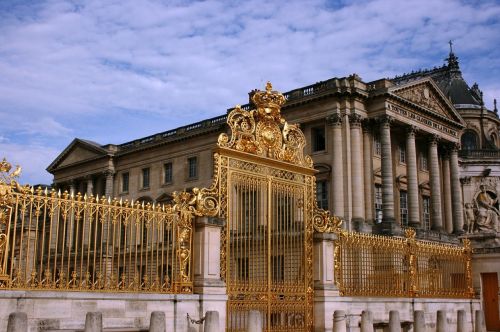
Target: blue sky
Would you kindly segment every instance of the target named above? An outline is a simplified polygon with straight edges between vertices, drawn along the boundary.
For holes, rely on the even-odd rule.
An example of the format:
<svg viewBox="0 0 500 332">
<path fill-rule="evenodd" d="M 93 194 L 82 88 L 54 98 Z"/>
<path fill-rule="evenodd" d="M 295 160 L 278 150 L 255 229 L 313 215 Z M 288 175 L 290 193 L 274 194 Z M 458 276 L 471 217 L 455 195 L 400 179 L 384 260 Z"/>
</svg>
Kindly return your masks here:
<svg viewBox="0 0 500 332">
<path fill-rule="evenodd" d="M 123 142 L 222 114 L 233 105 L 246 102 L 250 90 L 263 87 L 269 79 L 277 90 L 285 91 L 333 77 L 341 77 L 356 73 L 367 81 L 441 65 L 448 52 L 448 40 L 452 40 L 464 76 L 470 84 L 477 82 L 483 91 L 486 105 L 491 108 L 494 98 L 500 98 L 500 3 L 493 1 L 429 1 L 425 0 L 325 1 L 316 0 L 258 1 L 141 1 L 137 0 L 95 1 L 0 1 L 0 156 L 24 167 L 22 183 L 51 183 L 52 177 L 44 169 L 76 136 L 103 144 Z"/>
</svg>

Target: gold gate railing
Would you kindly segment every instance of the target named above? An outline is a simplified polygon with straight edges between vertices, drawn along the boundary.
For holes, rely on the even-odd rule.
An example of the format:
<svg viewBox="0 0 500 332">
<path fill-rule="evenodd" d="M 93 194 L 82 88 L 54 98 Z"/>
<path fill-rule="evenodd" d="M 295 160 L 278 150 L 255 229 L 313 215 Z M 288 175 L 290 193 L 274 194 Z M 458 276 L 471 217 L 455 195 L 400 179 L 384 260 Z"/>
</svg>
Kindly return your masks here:
<svg viewBox="0 0 500 332">
<path fill-rule="evenodd" d="M 77 195 L 20 186 L 16 180 L 21 168 L 9 174 L 11 167 L 5 160 L 0 163 L 0 288 L 16 289 L 133 292 L 192 293 L 192 280 L 191 263 L 193 220 L 195 215 L 215 215 L 216 206 L 202 199 L 203 190 L 194 189 L 192 193 L 183 192 L 173 193 L 174 205 L 157 205 Z M 205 202 L 207 206 L 201 206 L 199 202 Z"/>
<path fill-rule="evenodd" d="M 471 264 L 471 256 L 472 252 L 469 239 L 463 239 L 464 247 L 447 244 L 416 240 L 414 229 L 405 229 L 405 238 L 398 238 L 340 231 L 335 246 L 335 279 L 341 295 L 348 296 L 414 297 L 469 298 L 473 296 Z"/>
</svg>

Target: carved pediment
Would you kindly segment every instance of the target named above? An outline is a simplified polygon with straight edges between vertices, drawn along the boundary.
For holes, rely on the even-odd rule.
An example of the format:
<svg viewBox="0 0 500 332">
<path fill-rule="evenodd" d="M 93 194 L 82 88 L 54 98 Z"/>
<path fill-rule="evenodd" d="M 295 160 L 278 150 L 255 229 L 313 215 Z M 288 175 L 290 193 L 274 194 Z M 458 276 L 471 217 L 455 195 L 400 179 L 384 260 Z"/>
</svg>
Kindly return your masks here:
<svg viewBox="0 0 500 332">
<path fill-rule="evenodd" d="M 87 160 L 91 160 L 100 157 L 105 156 L 108 152 L 97 144 L 79 139 L 75 139 L 52 163 L 47 169 L 49 172 L 54 170 L 57 168 L 66 166 L 81 162 Z"/>
<path fill-rule="evenodd" d="M 465 123 L 453 106 L 449 100 L 445 97 L 441 91 L 433 81 L 429 79 L 425 79 L 400 86 L 396 86 L 390 89 L 390 93 L 406 100 L 435 114 L 450 120 L 461 124 Z"/>
</svg>

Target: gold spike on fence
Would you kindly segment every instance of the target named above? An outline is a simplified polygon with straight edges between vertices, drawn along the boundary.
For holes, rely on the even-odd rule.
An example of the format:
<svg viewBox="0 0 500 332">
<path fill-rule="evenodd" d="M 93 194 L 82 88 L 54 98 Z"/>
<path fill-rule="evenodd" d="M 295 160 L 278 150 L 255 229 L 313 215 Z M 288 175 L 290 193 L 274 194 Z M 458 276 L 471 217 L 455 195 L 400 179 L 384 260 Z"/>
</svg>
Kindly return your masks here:
<svg viewBox="0 0 500 332">
<path fill-rule="evenodd" d="M 192 249 L 192 227 L 194 215 L 200 215 L 197 205 L 200 191 L 173 193 L 175 205 L 158 205 L 124 201 L 109 198 L 77 195 L 20 186 L 16 180 L 20 172 L 20 168 L 9 174 L 11 167 L 5 160 L 0 163 L 0 288 L 13 289 L 28 289 L 130 292 L 192 293 L 191 253 Z"/>
<path fill-rule="evenodd" d="M 414 229 L 405 229 L 405 238 L 396 238 L 369 234 L 351 233 L 343 231 L 339 232 L 339 238 L 335 246 L 335 264 L 336 282 L 341 294 L 345 296 L 415 297 L 468 298 L 473 296 L 471 264 L 471 256 L 472 252 L 469 239 L 464 239 L 464 247 L 447 244 L 416 240 Z"/>
</svg>

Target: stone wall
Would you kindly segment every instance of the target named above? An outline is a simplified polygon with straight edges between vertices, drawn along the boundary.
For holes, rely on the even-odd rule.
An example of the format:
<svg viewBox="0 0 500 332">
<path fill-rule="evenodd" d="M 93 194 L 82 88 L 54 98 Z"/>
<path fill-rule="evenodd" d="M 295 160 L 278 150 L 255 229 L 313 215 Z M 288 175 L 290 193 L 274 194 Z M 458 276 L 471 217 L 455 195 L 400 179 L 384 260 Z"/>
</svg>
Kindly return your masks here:
<svg viewBox="0 0 500 332">
<path fill-rule="evenodd" d="M 220 326 L 225 326 L 226 295 L 185 295 L 117 293 L 38 291 L 11 291 L 1 290 L 0 295 L 0 331 L 6 331 L 9 314 L 16 311 L 21 311 L 26 313 L 28 317 L 28 331 L 83 331 L 86 313 L 98 311 L 103 313 L 103 329 L 120 328 L 141 331 L 148 329 L 151 312 L 156 311 L 165 312 L 167 331 L 203 331 L 203 325 L 190 324 L 186 314 L 195 319 L 202 317 L 206 311 L 215 310 L 219 312 Z"/>
</svg>

